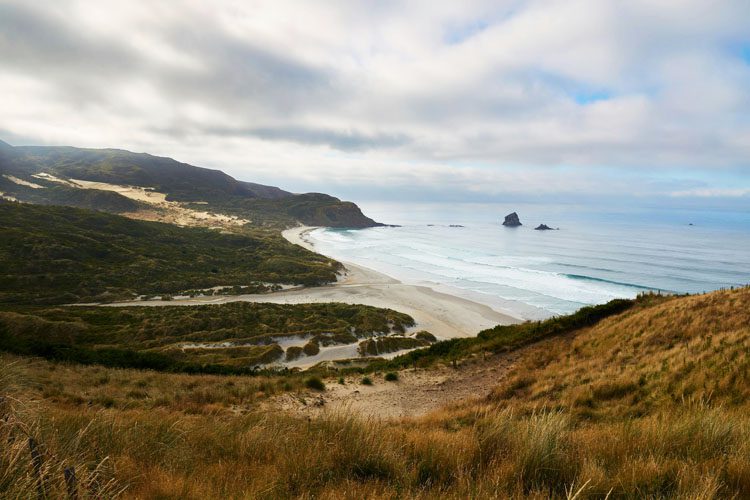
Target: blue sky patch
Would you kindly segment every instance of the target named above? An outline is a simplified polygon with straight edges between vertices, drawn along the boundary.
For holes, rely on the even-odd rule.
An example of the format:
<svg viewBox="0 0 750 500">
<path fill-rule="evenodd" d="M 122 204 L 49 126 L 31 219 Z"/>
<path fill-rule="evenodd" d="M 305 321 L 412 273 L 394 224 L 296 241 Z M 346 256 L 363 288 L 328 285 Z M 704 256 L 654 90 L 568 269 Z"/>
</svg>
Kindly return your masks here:
<svg viewBox="0 0 750 500">
<path fill-rule="evenodd" d="M 594 91 L 583 91 L 573 92 L 571 95 L 574 100 L 580 105 L 584 105 L 603 100 L 607 100 L 613 97 L 613 95 L 611 92 L 603 90 L 596 90 Z"/>
<path fill-rule="evenodd" d="M 471 38 L 484 31 L 489 25 L 486 21 L 478 20 L 467 24 L 453 27 L 447 30 L 443 38 L 446 44 L 451 45 L 457 45 Z"/>
</svg>

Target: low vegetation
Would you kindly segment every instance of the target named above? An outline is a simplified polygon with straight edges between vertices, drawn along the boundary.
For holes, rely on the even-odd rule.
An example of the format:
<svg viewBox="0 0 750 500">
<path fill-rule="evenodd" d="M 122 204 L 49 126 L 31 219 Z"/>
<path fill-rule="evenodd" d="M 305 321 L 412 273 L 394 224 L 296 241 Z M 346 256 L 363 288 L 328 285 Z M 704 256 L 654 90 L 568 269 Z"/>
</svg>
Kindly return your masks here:
<svg viewBox="0 0 750 500">
<path fill-rule="evenodd" d="M 317 391 L 325 391 L 325 384 L 320 378 L 316 377 L 309 377 L 305 382 L 305 386 L 310 389 Z"/>
<path fill-rule="evenodd" d="M 703 295 L 665 298 L 648 307 L 634 308 L 624 314 L 603 320 L 595 326 L 583 330 L 570 340 L 558 339 L 532 357 L 525 358 L 512 376 L 498 386 L 491 397 L 496 402 L 510 401 L 527 411 L 541 405 L 566 408 L 575 415 L 585 419 L 607 420 L 613 417 L 638 417 L 651 414 L 667 407 L 688 404 L 727 408 L 743 408 L 750 400 L 750 287 L 732 291 L 721 291 Z"/>
<path fill-rule="evenodd" d="M 151 295 L 174 294 L 185 291 L 220 286 L 257 286 L 258 282 L 317 285 L 334 281 L 340 264 L 285 241 L 277 232 L 257 229 L 246 229 L 237 234 L 226 234 L 203 228 L 183 228 L 168 224 L 138 221 L 99 212 L 62 207 L 49 207 L 0 201 L 0 224 L 3 228 L 3 237 L 0 241 L 0 304 L 66 303 L 131 299 L 140 294 Z"/>
<path fill-rule="evenodd" d="M 370 371 L 418 366 L 426 367 L 438 362 L 449 362 L 454 363 L 458 360 L 484 353 L 499 353 L 519 348 L 546 338 L 563 335 L 597 323 L 603 319 L 623 312 L 634 306 L 646 306 L 665 299 L 661 295 L 645 294 L 634 300 L 616 299 L 602 305 L 584 307 L 569 315 L 554 317 L 547 320 L 508 325 L 501 325 L 482 331 L 475 337 L 457 338 L 434 343 L 428 348 L 415 350 L 388 361 L 373 362 L 369 367 Z M 427 332 L 419 332 L 415 338 L 425 343 L 433 336 Z"/>
<path fill-rule="evenodd" d="M 119 367 L 202 373 L 254 373 L 254 367 L 282 359 L 285 353 L 275 342 L 278 337 L 298 337 L 303 341 L 311 339 L 302 349 L 288 349 L 286 358 L 293 361 L 303 353 L 314 356 L 319 350 L 319 343 L 335 343 L 338 336 L 355 341 L 359 337 L 401 331 L 414 323 L 412 317 L 395 311 L 367 306 L 332 303 L 287 305 L 266 303 L 234 302 L 218 305 L 205 306 L 123 307 L 77 307 L 17 308 L 13 311 L 0 311 L 0 349 L 17 354 L 34 355 L 50 359 Z"/>
<path fill-rule="evenodd" d="M 361 356 L 376 356 L 406 349 L 412 349 L 431 345 L 429 341 L 413 337 L 397 336 L 384 336 L 365 340 L 359 343 L 358 350 Z"/>
</svg>

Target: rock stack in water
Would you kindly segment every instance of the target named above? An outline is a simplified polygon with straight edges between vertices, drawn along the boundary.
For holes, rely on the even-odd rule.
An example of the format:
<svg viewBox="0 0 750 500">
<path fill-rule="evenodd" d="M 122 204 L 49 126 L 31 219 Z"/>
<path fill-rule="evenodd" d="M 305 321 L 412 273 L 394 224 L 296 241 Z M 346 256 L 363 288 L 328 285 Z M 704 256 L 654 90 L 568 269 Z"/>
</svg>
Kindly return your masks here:
<svg viewBox="0 0 750 500">
<path fill-rule="evenodd" d="M 518 213 L 514 212 L 504 217 L 505 218 L 503 224 L 503 226 L 510 227 L 517 227 L 522 225 L 519 218 Z"/>
</svg>

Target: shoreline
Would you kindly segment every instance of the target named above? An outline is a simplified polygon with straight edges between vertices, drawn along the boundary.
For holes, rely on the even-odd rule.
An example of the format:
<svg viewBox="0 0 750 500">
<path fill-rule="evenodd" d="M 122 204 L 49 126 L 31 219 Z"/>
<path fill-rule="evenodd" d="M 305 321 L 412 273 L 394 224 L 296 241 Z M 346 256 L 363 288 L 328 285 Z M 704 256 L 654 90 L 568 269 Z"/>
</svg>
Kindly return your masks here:
<svg viewBox="0 0 750 500">
<path fill-rule="evenodd" d="M 507 303 L 500 304 L 500 310 L 492 305 L 459 293 L 445 285 L 437 284 L 430 286 L 404 283 L 399 280 L 384 273 L 362 265 L 336 258 L 345 267 L 345 272 L 334 286 L 356 286 L 386 284 L 397 285 L 399 287 L 415 289 L 418 293 L 425 293 L 431 296 L 449 300 L 455 303 L 460 303 L 467 307 L 472 308 L 476 306 L 485 311 L 491 311 L 491 315 L 499 318 L 497 324 L 508 324 L 521 323 L 529 318 L 516 311 Z M 289 241 L 315 253 L 320 253 L 307 235 L 320 227 L 300 226 L 282 231 L 282 236 Z M 480 330 L 466 335 L 459 335 L 446 338 L 453 338 L 461 336 L 475 336 Z"/>
<path fill-rule="evenodd" d="M 410 285 L 368 268 L 347 262 L 342 262 L 346 270 L 336 283 L 324 286 L 295 289 L 264 294 L 254 294 L 187 298 L 168 301 L 131 301 L 106 304 L 111 307 L 136 306 L 167 306 L 220 304 L 239 301 L 264 303 L 289 304 L 339 302 L 392 309 L 410 315 L 417 323 L 410 331 L 427 330 L 441 340 L 453 338 L 476 336 L 480 331 L 497 325 L 518 323 L 523 320 L 497 311 L 488 306 L 464 298 L 434 290 L 426 286 Z M 314 246 L 305 236 L 316 227 L 302 226 L 282 231 L 282 236 L 289 241 L 311 251 L 316 251 Z"/>
</svg>

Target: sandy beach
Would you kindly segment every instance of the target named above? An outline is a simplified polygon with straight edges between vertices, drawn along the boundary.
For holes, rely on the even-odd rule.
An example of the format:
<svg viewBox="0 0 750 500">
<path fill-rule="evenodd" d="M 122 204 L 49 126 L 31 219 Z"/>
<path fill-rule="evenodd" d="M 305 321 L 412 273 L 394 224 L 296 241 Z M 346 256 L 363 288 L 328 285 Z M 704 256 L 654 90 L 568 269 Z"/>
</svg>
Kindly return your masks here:
<svg viewBox="0 0 750 500">
<path fill-rule="evenodd" d="M 440 339 L 473 336 L 482 330 L 500 324 L 516 323 L 521 320 L 494 310 L 488 306 L 459 297 L 439 292 L 427 287 L 404 284 L 390 277 L 367 268 L 343 261 L 346 271 L 336 284 L 319 287 L 296 289 L 266 294 L 256 294 L 186 298 L 166 301 L 123 302 L 109 305 L 117 306 L 134 305 L 152 306 L 216 304 L 239 301 L 289 304 L 331 302 L 368 305 L 393 309 L 411 315 L 417 323 L 416 330 L 428 330 Z M 283 236 L 289 241 L 314 251 L 314 245 L 305 237 L 314 227 L 298 227 L 282 232 Z"/>
</svg>

